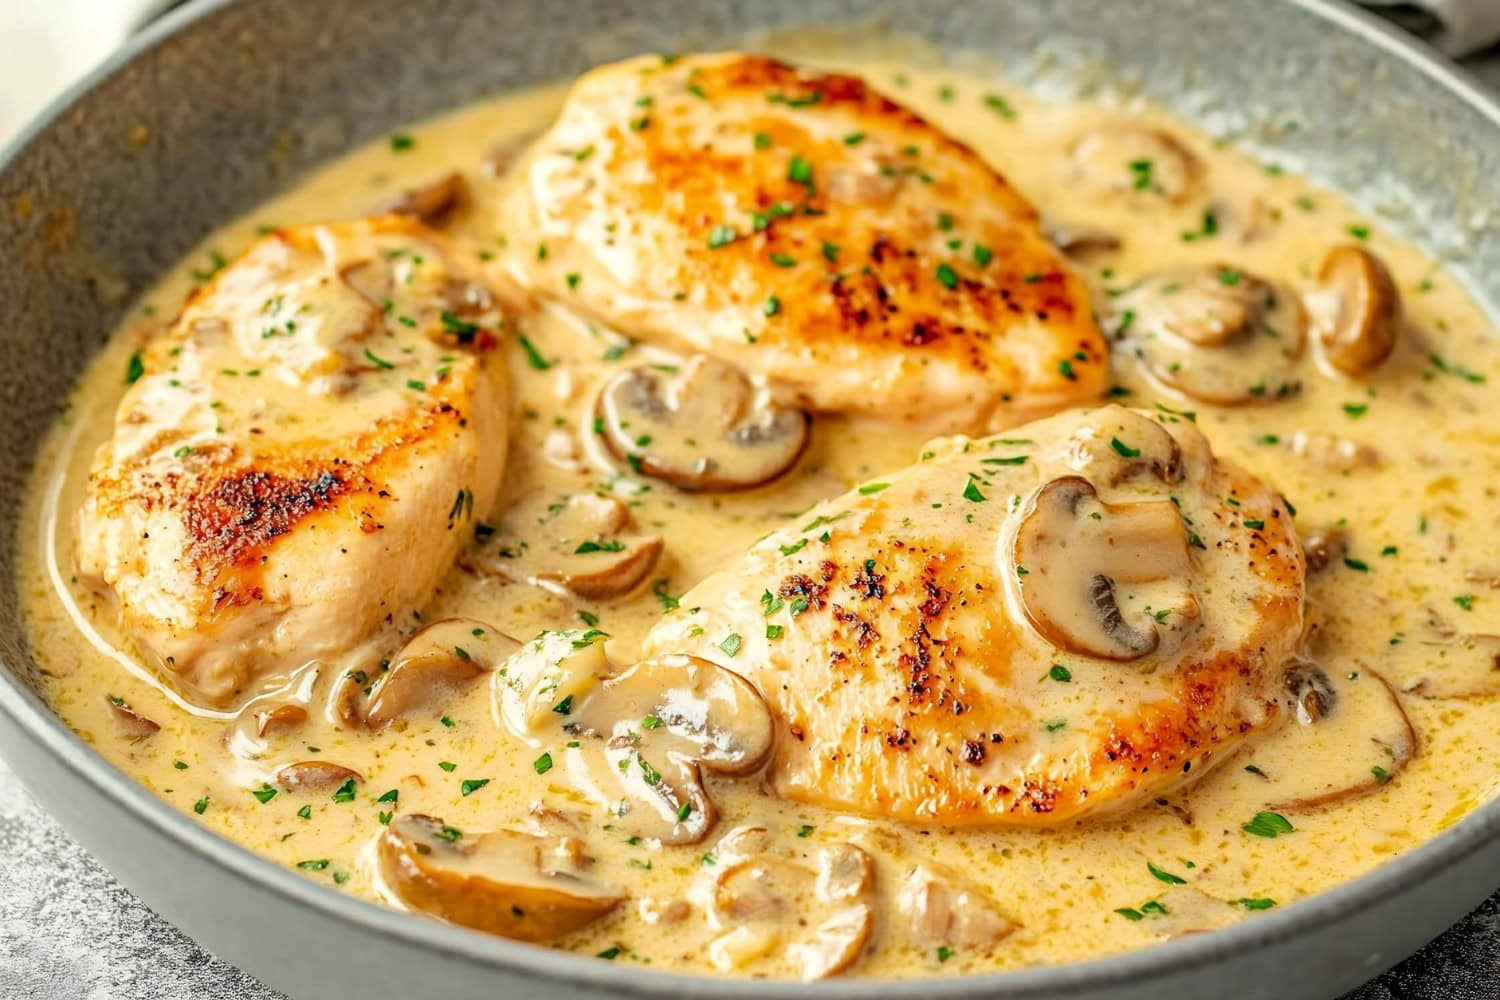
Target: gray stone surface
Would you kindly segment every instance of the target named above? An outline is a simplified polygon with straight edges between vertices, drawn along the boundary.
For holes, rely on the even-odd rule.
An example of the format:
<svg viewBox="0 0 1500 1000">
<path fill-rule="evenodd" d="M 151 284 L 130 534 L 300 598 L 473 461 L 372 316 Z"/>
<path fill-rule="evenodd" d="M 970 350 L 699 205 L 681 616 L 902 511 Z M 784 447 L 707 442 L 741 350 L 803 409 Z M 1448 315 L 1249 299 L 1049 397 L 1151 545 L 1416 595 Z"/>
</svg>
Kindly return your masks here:
<svg viewBox="0 0 1500 1000">
<path fill-rule="evenodd" d="M 0 761 L 0 1000 L 280 1000 L 280 995 L 200 949 L 191 940 L 151 912 L 78 847 L 30 798 Z M 1396 968 L 1344 999 L 1348 1000 L 1490 1000 L 1500 996 L 1500 897 L 1499 893 L 1463 921 Z M 1500 54 L 1500 49 L 1469 63 L 1474 72 L 1500 89 Z M 1227 984 L 1223 996 L 1235 995 Z"/>
</svg>

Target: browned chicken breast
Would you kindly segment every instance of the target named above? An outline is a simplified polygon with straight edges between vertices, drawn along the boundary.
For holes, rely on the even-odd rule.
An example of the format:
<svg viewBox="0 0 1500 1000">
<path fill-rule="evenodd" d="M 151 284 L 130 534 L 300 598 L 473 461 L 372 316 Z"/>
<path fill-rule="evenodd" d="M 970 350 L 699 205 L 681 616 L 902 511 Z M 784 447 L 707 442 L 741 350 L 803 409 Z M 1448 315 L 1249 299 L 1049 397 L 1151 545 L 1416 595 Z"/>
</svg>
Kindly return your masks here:
<svg viewBox="0 0 1500 1000">
<path fill-rule="evenodd" d="M 955 430 L 1004 425 L 1100 396 L 1107 384 L 1106 348 L 1082 285 L 1042 236 L 1034 209 L 974 152 L 852 76 L 801 70 L 761 56 L 722 54 L 669 59 L 646 57 L 595 70 L 574 85 L 558 122 L 517 166 L 500 223 L 509 243 L 509 265 L 529 286 L 631 336 L 667 347 L 713 354 L 815 409 L 932 418 Z"/>
<path fill-rule="evenodd" d="M 191 698 L 214 707 L 229 704 L 263 678 L 280 676 L 312 659 L 357 651 L 383 626 L 406 627 L 495 497 L 505 457 L 508 389 L 501 370 L 488 371 L 480 355 L 503 320 L 490 295 L 437 235 L 413 222 L 393 217 L 276 231 L 260 240 L 195 295 L 167 335 L 150 345 L 117 412 L 115 433 L 95 459 L 77 530 L 79 576 L 117 601 L 123 627 L 142 653 Z"/>
<path fill-rule="evenodd" d="M 646 656 L 688 652 L 736 670 L 756 684 L 774 708 L 779 728 L 769 781 L 781 796 L 874 816 L 951 825 L 1048 825 L 1135 804 L 1208 770 L 1232 746 L 1276 717 L 1286 669 L 1303 632 L 1304 560 L 1283 500 L 1263 483 L 1214 457 L 1192 421 L 1166 411 L 1154 415 L 1112 407 L 1068 413 L 1018 428 L 1007 437 L 940 441 L 918 464 L 823 504 L 690 591 L 645 640 Z"/>
</svg>

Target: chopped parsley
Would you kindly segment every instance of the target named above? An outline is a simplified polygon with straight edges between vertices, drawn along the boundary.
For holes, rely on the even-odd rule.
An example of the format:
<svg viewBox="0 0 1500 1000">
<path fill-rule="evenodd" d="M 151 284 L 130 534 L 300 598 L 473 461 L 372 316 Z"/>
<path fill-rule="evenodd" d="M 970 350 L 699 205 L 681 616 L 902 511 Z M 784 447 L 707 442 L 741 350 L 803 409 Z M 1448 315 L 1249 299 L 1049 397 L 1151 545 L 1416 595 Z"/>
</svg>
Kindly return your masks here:
<svg viewBox="0 0 1500 1000">
<path fill-rule="evenodd" d="M 1269 839 L 1294 832 L 1294 827 L 1292 823 L 1279 813 L 1268 811 L 1258 812 L 1252 820 L 1241 827 L 1245 833 Z"/>
<path fill-rule="evenodd" d="M 538 371 L 544 371 L 552 367 L 552 362 L 545 358 L 525 334 L 518 334 L 517 339 L 524 353 L 531 368 Z"/>
</svg>

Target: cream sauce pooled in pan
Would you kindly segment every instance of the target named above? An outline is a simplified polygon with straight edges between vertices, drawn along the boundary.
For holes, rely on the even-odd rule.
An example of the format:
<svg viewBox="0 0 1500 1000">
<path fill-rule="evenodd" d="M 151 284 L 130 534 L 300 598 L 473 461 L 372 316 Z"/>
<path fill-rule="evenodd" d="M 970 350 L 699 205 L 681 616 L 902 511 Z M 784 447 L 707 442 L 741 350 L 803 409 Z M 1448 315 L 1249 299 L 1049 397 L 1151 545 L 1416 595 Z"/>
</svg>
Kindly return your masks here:
<svg viewBox="0 0 1500 1000">
<path fill-rule="evenodd" d="M 868 61 L 850 70 L 976 152 L 1011 189 L 909 121 L 818 133 L 849 95 L 774 83 L 750 103 L 720 63 L 639 62 L 527 152 L 564 106 L 562 88 L 497 98 L 356 151 L 216 234 L 146 296 L 88 371 L 41 456 L 21 545 L 29 625 L 52 705 L 100 754 L 214 831 L 342 890 L 509 936 L 650 967 L 776 977 L 945 975 L 1087 959 L 1238 922 L 1357 877 L 1439 832 L 1489 797 L 1500 764 L 1500 556 L 1488 544 L 1500 443 L 1485 414 L 1499 374 L 1491 325 L 1450 275 L 1336 196 L 1213 142 L 1147 106 L 1044 102 L 977 76 Z M 813 337 L 828 281 L 885 226 L 919 247 L 843 276 L 853 290 L 873 268 L 912 310 L 962 294 L 965 320 L 1030 346 L 990 360 L 980 381 L 960 354 L 915 366 Z M 644 143 L 694 99 L 722 109 L 772 167 L 754 184 L 791 186 L 749 215 L 687 219 L 709 158 L 640 180 L 586 139 L 593 116 L 621 115 Z M 191 494 L 235 448 L 258 455 L 253 496 Z M 226 568 L 210 594 L 173 560 L 176 490 L 201 559 Z M 248 539 L 220 514 L 298 504 L 315 520 Z M 289 494 L 269 487 L 339 458 L 374 472 Z M 341 227 L 410 193 L 439 236 L 404 221 Z M 784 269 L 810 284 L 734 308 Z M 308 610 L 301 619 L 252 617 L 271 594 Z M 938 550 L 974 537 L 998 540 L 982 560 Z M 132 490 L 163 498 L 137 521 L 120 520 Z M 718 271 L 761 241 L 758 271 Z M 812 243 L 776 244 L 798 212 Z M 1018 195 L 1036 208 L 1055 250 L 1033 234 Z M 152 627 L 205 607 L 198 630 Z M 843 666 L 899 660 L 898 676 Z M 986 275 L 1025 274 L 1001 295 Z M 781 321 L 814 343 L 805 358 Z"/>
</svg>

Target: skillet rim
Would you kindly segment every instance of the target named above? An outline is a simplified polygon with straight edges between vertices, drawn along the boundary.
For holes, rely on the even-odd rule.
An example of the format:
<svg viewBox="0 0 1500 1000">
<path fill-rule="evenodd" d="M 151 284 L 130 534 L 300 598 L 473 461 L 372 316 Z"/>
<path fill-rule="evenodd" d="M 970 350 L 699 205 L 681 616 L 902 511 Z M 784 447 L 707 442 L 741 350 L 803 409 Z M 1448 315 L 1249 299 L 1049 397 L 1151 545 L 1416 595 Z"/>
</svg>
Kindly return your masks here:
<svg viewBox="0 0 1500 1000">
<path fill-rule="evenodd" d="M 1254 952 L 1265 952 L 1315 926 L 1414 886 L 1441 869 L 1462 861 L 1500 839 L 1500 797 L 1483 804 L 1435 837 L 1354 880 L 1231 927 L 1082 962 L 962 976 L 908 979 L 837 979 L 814 983 L 738 979 L 619 966 L 568 952 L 498 938 L 384 907 L 308 880 L 193 822 L 86 745 L 6 664 L 0 667 L 0 716 L 87 785 L 160 837 L 214 865 L 222 874 L 381 939 L 397 940 L 439 956 L 562 986 L 601 990 L 606 994 L 655 998 L 672 989 L 684 995 L 744 1000 L 754 997 L 931 1000 L 983 997 L 1040 998 L 1073 991 L 1144 984 Z M 1323 20 L 1332 28 L 1407 65 L 1500 129 L 1500 100 L 1455 64 L 1369 13 L 1328 0 L 1278 0 Z M 125 66 L 149 54 L 191 26 L 244 0 L 193 0 L 154 22 L 37 114 L 0 151 L 0 174 L 71 111 L 74 105 Z"/>
</svg>

